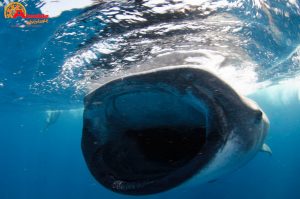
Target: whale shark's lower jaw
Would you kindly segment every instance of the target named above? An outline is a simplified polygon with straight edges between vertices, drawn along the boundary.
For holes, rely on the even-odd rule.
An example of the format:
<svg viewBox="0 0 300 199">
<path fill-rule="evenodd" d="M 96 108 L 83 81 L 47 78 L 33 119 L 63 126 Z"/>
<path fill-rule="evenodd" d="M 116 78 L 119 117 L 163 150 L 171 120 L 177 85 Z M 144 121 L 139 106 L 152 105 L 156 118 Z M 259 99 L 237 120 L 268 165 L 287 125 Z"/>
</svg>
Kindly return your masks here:
<svg viewBox="0 0 300 199">
<path fill-rule="evenodd" d="M 104 186 L 116 192 L 135 195 L 156 193 L 170 189 L 182 183 L 207 166 L 217 153 L 224 145 L 227 138 L 230 126 L 226 120 L 222 105 L 214 98 L 220 93 L 215 87 L 232 92 L 231 98 L 236 99 L 234 92 L 226 85 L 214 76 L 204 71 L 191 68 L 173 69 L 153 71 L 130 76 L 107 83 L 90 94 L 85 99 L 84 124 L 82 142 L 82 148 L 85 159 L 92 174 Z M 199 79 L 198 75 L 205 77 L 208 82 L 213 81 L 206 85 L 199 82 L 195 84 Z"/>
</svg>

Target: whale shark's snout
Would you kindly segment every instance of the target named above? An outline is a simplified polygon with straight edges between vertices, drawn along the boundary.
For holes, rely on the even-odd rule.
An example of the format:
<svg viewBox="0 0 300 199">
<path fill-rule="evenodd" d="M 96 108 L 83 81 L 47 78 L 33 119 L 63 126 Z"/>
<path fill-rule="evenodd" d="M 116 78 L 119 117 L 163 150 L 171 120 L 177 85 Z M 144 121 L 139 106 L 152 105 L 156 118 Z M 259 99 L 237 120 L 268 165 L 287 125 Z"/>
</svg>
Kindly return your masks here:
<svg viewBox="0 0 300 199">
<path fill-rule="evenodd" d="M 198 181 L 207 182 L 238 168 L 251 159 L 262 147 L 268 126 L 266 117 L 256 104 L 248 102 L 223 81 L 211 73 L 201 69 L 190 67 L 167 67 L 161 69 L 144 72 L 120 78 L 107 83 L 86 96 L 85 103 L 82 145 L 83 153 L 89 169 L 93 175 L 102 185 L 116 192 L 136 195 L 156 193 L 170 189 L 196 176 Z"/>
</svg>

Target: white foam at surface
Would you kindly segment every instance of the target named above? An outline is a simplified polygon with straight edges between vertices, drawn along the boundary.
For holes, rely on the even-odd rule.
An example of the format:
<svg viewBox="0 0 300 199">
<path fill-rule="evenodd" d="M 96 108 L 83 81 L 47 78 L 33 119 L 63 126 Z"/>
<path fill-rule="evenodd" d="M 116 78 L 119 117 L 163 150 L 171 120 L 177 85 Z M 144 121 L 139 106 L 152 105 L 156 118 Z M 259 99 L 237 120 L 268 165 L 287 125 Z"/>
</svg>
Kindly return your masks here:
<svg viewBox="0 0 300 199">
<path fill-rule="evenodd" d="M 284 80 L 278 83 L 277 85 L 271 86 L 262 90 L 257 93 L 254 95 L 262 98 L 266 101 L 275 106 L 283 106 L 288 105 L 295 102 L 300 103 L 300 75 L 292 79 L 290 79 Z"/>
<path fill-rule="evenodd" d="M 88 7 L 94 4 L 96 2 L 92 0 L 69 0 L 52 1 L 54 0 L 44 0 L 44 5 L 40 8 L 42 13 L 45 14 L 49 15 L 50 18 L 61 16 L 62 12 L 67 11 L 74 9 L 78 9 Z"/>
<path fill-rule="evenodd" d="M 246 56 L 242 59 L 244 67 L 239 67 L 236 65 L 237 63 L 228 63 L 224 65 L 224 63 L 226 60 L 226 55 L 224 52 L 220 52 L 209 50 L 197 50 L 204 56 L 194 57 L 189 57 L 185 59 L 186 62 L 191 63 L 197 64 L 200 68 L 207 70 L 215 74 L 226 82 L 231 86 L 238 92 L 243 95 L 247 95 L 252 93 L 259 89 L 261 85 L 257 83 L 258 76 L 255 70 L 256 70 L 257 65 L 248 58 L 245 53 L 241 53 L 240 56 Z"/>
</svg>

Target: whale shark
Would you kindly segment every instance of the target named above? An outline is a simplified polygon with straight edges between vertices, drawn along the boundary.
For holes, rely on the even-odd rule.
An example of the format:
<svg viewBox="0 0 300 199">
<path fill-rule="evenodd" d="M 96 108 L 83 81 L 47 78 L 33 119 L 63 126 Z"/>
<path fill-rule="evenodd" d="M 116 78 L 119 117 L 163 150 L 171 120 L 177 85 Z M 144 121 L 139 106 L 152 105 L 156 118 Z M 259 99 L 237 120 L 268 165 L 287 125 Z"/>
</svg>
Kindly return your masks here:
<svg viewBox="0 0 300 199">
<path fill-rule="evenodd" d="M 103 84 L 87 95 L 84 100 L 83 128 L 81 145 L 83 154 L 89 170 L 98 182 L 108 189 L 122 194 L 137 195 L 153 194 L 169 190 L 185 183 L 193 181 L 200 183 L 211 182 L 240 168 L 253 158 L 260 151 L 272 152 L 270 148 L 264 142 L 268 132 L 269 124 L 267 116 L 255 102 L 239 94 L 224 81 L 211 72 L 204 69 L 186 65 L 187 66 L 170 66 L 122 76 Z"/>
</svg>

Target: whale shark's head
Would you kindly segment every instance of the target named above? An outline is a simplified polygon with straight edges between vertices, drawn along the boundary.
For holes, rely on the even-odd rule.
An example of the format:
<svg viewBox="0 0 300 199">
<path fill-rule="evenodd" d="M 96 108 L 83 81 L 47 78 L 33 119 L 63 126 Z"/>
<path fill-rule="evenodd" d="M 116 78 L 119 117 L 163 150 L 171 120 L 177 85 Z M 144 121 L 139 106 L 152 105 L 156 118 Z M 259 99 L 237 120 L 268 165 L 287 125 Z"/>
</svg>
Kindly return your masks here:
<svg viewBox="0 0 300 199">
<path fill-rule="evenodd" d="M 240 96 L 218 77 L 204 70 L 191 67 L 167 67 L 159 69 L 131 75 L 114 80 L 100 87 L 85 97 L 85 105 L 82 144 L 83 153 L 88 166 L 94 177 L 106 187 L 114 191 L 127 194 L 152 194 L 170 189 L 197 175 L 203 181 L 212 180 L 239 167 L 250 159 L 261 147 L 267 131 L 268 125 L 266 117 L 257 105 Z"/>
</svg>

